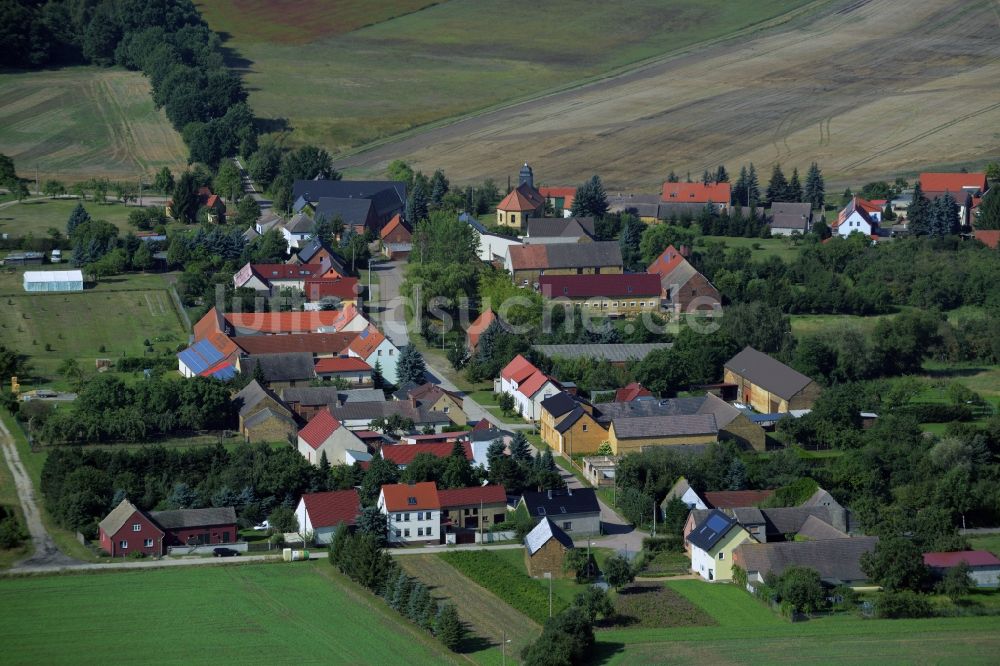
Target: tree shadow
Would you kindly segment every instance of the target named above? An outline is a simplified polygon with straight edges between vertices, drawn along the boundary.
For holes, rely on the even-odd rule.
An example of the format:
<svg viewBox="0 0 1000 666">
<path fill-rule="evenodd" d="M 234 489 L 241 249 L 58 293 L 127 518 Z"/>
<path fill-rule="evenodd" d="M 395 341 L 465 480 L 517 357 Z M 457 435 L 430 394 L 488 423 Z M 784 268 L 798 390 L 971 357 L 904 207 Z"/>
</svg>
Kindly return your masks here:
<svg viewBox="0 0 1000 666">
<path fill-rule="evenodd" d="M 618 535 L 631 533 L 635 530 L 634 526 L 630 525 L 601 522 L 603 535 Z"/>
<path fill-rule="evenodd" d="M 292 126 L 287 118 L 269 118 L 255 117 L 254 124 L 259 133 L 271 133 L 286 132 L 291 130 Z"/>
<path fill-rule="evenodd" d="M 491 641 L 483 637 L 476 635 L 467 634 L 459 644 L 457 652 L 464 654 L 468 654 L 483 651 L 495 647 L 499 647 L 499 644 Z"/>
<path fill-rule="evenodd" d="M 973 367 L 971 368 L 947 368 L 924 370 L 927 375 L 931 377 L 938 378 L 965 377 L 974 376 L 980 373 L 988 371 L 985 367 Z"/>
<path fill-rule="evenodd" d="M 609 662 L 617 655 L 623 652 L 626 644 L 618 642 L 608 642 L 600 641 L 594 645 L 588 658 L 585 663 L 592 664 L 601 664 Z"/>
</svg>

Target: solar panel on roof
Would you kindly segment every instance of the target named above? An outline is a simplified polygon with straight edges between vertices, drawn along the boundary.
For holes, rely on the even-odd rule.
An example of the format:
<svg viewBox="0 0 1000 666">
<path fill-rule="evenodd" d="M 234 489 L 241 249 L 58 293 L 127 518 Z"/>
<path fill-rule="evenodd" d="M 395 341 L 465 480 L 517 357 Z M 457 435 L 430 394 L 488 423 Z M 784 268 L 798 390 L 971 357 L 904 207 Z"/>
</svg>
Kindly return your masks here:
<svg viewBox="0 0 1000 666">
<path fill-rule="evenodd" d="M 716 514 L 709 517 L 707 524 L 709 528 L 716 532 L 720 532 L 727 528 L 730 522 L 721 515 Z"/>
<path fill-rule="evenodd" d="M 236 376 L 237 373 L 235 368 L 231 365 L 227 364 L 227 365 L 219 369 L 210 376 L 220 380 L 225 381 Z"/>
<path fill-rule="evenodd" d="M 210 343 L 206 339 L 195 343 L 192 347 L 209 365 L 214 365 L 224 358 L 223 354 Z"/>
<path fill-rule="evenodd" d="M 369 329 L 365 329 L 365 330 L 361 332 L 359 336 L 361 339 L 365 339 L 368 337 L 369 333 Z"/>
<path fill-rule="evenodd" d="M 211 366 L 192 348 L 188 348 L 180 353 L 179 356 L 180 360 L 195 374 L 199 374 Z"/>
</svg>

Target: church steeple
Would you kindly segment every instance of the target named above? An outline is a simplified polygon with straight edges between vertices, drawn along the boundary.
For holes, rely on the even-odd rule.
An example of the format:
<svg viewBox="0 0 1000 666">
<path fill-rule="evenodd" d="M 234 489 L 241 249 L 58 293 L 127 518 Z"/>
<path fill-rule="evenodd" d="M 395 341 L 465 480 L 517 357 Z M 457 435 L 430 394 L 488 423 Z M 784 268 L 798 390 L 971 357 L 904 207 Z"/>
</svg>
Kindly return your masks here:
<svg viewBox="0 0 1000 666">
<path fill-rule="evenodd" d="M 533 188 L 533 171 L 526 161 L 519 172 L 519 185 L 527 184 L 528 186 Z"/>
</svg>

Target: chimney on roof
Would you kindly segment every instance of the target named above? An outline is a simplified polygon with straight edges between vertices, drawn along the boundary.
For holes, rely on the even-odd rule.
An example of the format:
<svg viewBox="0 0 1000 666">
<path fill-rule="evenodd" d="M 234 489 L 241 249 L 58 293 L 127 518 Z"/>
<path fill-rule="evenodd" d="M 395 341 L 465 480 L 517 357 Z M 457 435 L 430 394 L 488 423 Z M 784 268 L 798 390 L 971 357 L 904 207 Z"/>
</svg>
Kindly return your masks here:
<svg viewBox="0 0 1000 666">
<path fill-rule="evenodd" d="M 573 493 L 572 488 L 568 487 L 567 488 L 567 492 L 568 496 L 572 496 Z"/>
<path fill-rule="evenodd" d="M 547 492 L 548 499 L 552 500 L 552 491 L 550 488 Z"/>
</svg>

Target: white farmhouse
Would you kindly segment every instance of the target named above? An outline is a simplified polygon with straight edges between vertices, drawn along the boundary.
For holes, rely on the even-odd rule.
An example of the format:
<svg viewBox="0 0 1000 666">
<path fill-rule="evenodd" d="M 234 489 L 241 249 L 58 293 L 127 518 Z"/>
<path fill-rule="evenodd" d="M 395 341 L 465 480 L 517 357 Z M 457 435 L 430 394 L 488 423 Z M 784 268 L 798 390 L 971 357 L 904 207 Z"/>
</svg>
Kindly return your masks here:
<svg viewBox="0 0 1000 666">
<path fill-rule="evenodd" d="M 388 516 L 388 540 L 390 544 L 439 543 L 441 538 L 441 505 L 435 482 L 421 482 L 423 483 L 382 485 L 377 505 L 380 511 Z"/>
</svg>

